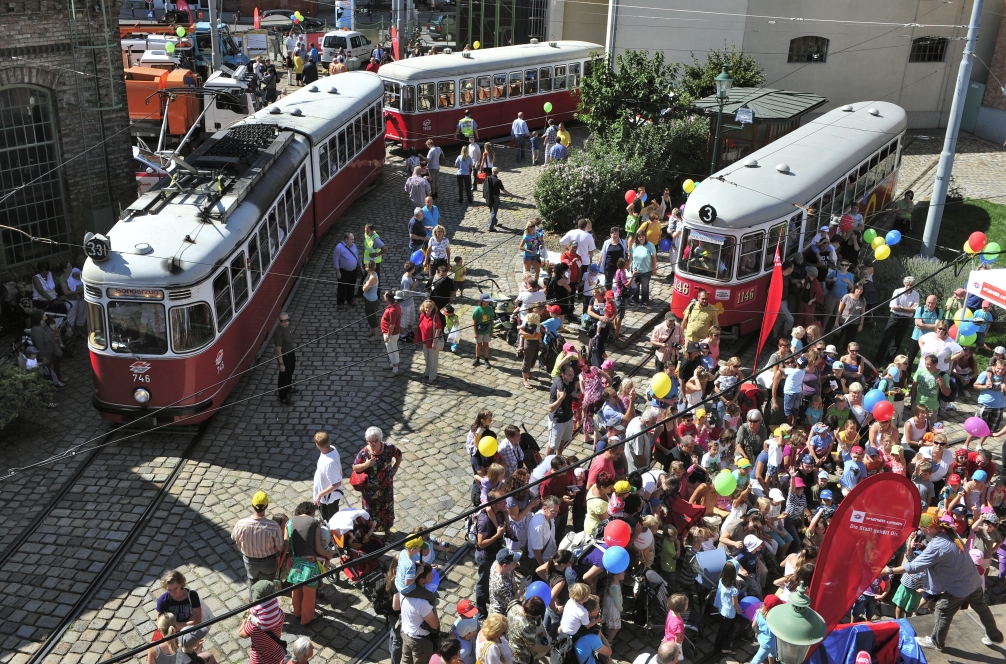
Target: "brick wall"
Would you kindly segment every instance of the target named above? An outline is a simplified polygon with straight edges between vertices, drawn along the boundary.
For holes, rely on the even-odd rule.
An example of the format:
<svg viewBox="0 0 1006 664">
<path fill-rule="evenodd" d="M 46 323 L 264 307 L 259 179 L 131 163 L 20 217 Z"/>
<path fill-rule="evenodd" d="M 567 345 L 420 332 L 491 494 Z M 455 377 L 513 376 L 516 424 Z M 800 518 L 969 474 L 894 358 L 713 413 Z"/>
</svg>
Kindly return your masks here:
<svg viewBox="0 0 1006 664">
<path fill-rule="evenodd" d="M 75 63 L 68 3 L 63 0 L 16 2 L 3 0 L 8 12 L 0 13 L 0 28 L 4 37 L 0 45 L 0 87 L 23 84 L 36 85 L 53 91 L 65 198 L 70 241 L 79 244 L 86 230 L 94 225 L 92 210 L 110 208 L 114 218 L 137 197 L 125 98 L 124 76 L 117 32 L 113 35 L 114 46 L 109 63 L 103 50 L 79 51 Z M 102 42 L 101 14 L 85 11 L 77 15 L 78 36 L 87 43 Z M 116 28 L 121 0 L 104 0 L 106 10 Z M 121 106 L 101 113 L 80 110 L 94 105 L 98 98 L 104 106 L 111 106 L 114 98 Z"/>
<path fill-rule="evenodd" d="M 1006 111 L 1006 98 L 996 81 L 1006 80 L 1006 21 L 1002 21 L 999 27 L 993 57 L 989 67 L 992 77 L 989 81 L 983 98 L 982 105 L 1000 110 Z M 980 66 L 980 63 L 975 63 L 975 66 Z"/>
</svg>

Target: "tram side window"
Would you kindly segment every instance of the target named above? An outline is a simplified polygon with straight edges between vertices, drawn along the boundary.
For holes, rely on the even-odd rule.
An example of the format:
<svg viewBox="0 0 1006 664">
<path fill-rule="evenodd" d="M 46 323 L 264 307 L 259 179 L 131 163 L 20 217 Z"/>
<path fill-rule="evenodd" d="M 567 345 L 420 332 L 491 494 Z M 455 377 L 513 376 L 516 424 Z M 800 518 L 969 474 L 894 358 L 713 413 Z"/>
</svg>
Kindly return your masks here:
<svg viewBox="0 0 1006 664">
<path fill-rule="evenodd" d="M 438 91 L 438 109 L 445 109 L 454 108 L 455 104 L 455 81 L 441 81 L 437 83 Z"/>
<path fill-rule="evenodd" d="M 760 263 L 764 245 L 764 231 L 759 231 L 742 236 L 737 274 L 737 279 L 742 279 L 760 273 Z"/>
<path fill-rule="evenodd" d="M 234 304 L 235 309 L 239 309 L 247 301 L 249 289 L 248 287 L 246 263 L 244 253 L 240 252 L 231 262 L 231 276 Z"/>
<path fill-rule="evenodd" d="M 894 168 L 898 168 L 900 166 L 901 156 L 898 146 L 900 138 L 891 143 L 891 148 L 892 152 L 895 156 L 895 164 Z"/>
<path fill-rule="evenodd" d="M 109 321 L 111 336 L 111 349 L 116 352 L 127 354 L 165 354 L 168 350 L 166 322 L 163 305 L 158 303 L 113 301 L 108 304 Z"/>
<path fill-rule="evenodd" d="M 509 98 L 521 97 L 522 93 L 522 74 L 519 72 L 511 72 L 509 76 Z"/>
<path fill-rule="evenodd" d="M 278 233 L 278 246 L 282 246 L 285 242 L 287 230 L 287 207 L 283 194 L 281 194 L 277 202 L 276 209 L 276 217 Z"/>
<path fill-rule="evenodd" d="M 319 174 L 320 184 L 324 185 L 328 180 L 330 176 L 329 161 L 329 149 L 327 143 L 320 146 L 319 151 Z"/>
<path fill-rule="evenodd" d="M 477 102 L 480 103 L 489 102 L 492 95 L 491 91 L 490 76 L 481 76 L 476 79 L 476 90 Z"/>
<path fill-rule="evenodd" d="M 475 88 L 475 78 L 462 78 L 459 85 L 460 91 L 460 98 L 459 102 L 461 107 L 472 106 L 475 102 L 476 91 Z M 484 78 L 487 82 L 487 88 L 488 86 L 488 77 L 480 77 L 480 81 Z"/>
<path fill-rule="evenodd" d="M 88 338 L 89 345 L 98 349 L 105 349 L 107 346 L 107 341 L 104 314 L 104 310 L 101 304 L 86 302 L 89 331 Z"/>
<path fill-rule="evenodd" d="M 356 150 L 354 154 L 358 154 L 363 149 L 364 143 L 363 139 L 362 118 L 358 116 L 353 123 L 355 136 Z"/>
<path fill-rule="evenodd" d="M 861 201 L 867 190 L 869 185 L 869 179 L 870 171 L 869 162 L 867 161 L 861 165 L 859 170 L 855 196 L 850 203 Z"/>
<path fill-rule="evenodd" d="M 270 211 L 268 220 L 269 244 L 269 249 L 271 257 L 271 262 L 276 260 L 280 244 L 279 239 L 279 231 L 277 221 L 277 211 L 275 208 Z"/>
<path fill-rule="evenodd" d="M 808 205 L 808 214 L 806 220 L 805 229 L 802 246 L 805 251 L 808 248 L 812 239 L 816 234 L 820 225 L 820 212 L 823 199 L 819 198 Z"/>
<path fill-rule="evenodd" d="M 780 253 L 781 262 L 786 260 L 786 249 L 788 245 L 787 236 L 787 223 L 783 222 L 774 226 L 769 229 L 768 245 L 765 253 L 763 270 L 773 270 L 776 247 L 781 239 L 783 243 Z"/>
<path fill-rule="evenodd" d="M 266 273 L 271 262 L 270 251 L 270 246 L 268 224 L 263 222 L 258 231 L 258 245 L 260 249 L 261 270 L 264 275 Z"/>
<path fill-rule="evenodd" d="M 229 279 L 227 269 L 223 269 L 215 278 L 213 282 L 214 304 L 216 312 L 216 318 L 218 329 L 222 329 L 230 320 L 233 314 Z"/>
<path fill-rule="evenodd" d="M 552 91 L 552 71 L 551 67 L 539 68 L 539 90 L 543 93 Z"/>
<path fill-rule="evenodd" d="M 569 78 L 568 83 L 571 90 L 580 87 L 581 73 L 581 67 L 580 63 L 569 63 Z"/>
<path fill-rule="evenodd" d="M 402 87 L 402 112 L 407 113 L 412 113 L 416 111 L 416 105 L 415 86 L 408 85 Z"/>
<path fill-rule="evenodd" d="M 418 84 L 418 108 L 420 112 L 433 110 L 434 108 L 435 85 L 431 83 Z"/>
<path fill-rule="evenodd" d="M 834 197 L 834 190 L 829 188 L 823 195 L 821 205 L 819 209 L 818 220 L 818 227 L 823 226 L 827 226 L 830 220 L 830 215 Z M 817 230 L 815 227 L 815 234 Z"/>
<path fill-rule="evenodd" d="M 308 184 L 306 174 L 306 166 L 302 166 L 298 176 L 298 191 L 299 195 L 298 214 L 298 218 L 306 208 L 308 197 Z"/>
<path fill-rule="evenodd" d="M 287 234 L 291 231 L 297 219 L 296 214 L 295 197 L 293 188 L 293 184 L 287 187 L 285 194 L 286 207 L 287 211 L 286 218 L 287 222 L 286 225 Z M 280 226 L 281 231 L 284 227 L 281 222 Z M 281 243 L 285 241 L 285 237 L 281 242 Z"/>
<path fill-rule="evenodd" d="M 878 181 L 882 181 L 889 173 L 889 159 L 890 153 L 889 146 L 885 146 L 885 148 L 881 150 L 879 154 L 878 177 Z"/>
<path fill-rule="evenodd" d="M 559 65 L 554 68 L 555 77 L 554 75 L 554 90 L 558 91 L 561 90 L 565 90 L 567 86 L 567 82 L 566 65 Z"/>
<path fill-rule="evenodd" d="M 330 166 L 330 170 L 333 176 L 338 171 L 341 165 L 339 162 L 338 153 L 338 136 L 334 136 L 329 140 L 328 147 Z"/>
<path fill-rule="evenodd" d="M 203 301 L 186 306 L 174 307 L 169 310 L 172 349 L 176 353 L 190 352 L 204 346 L 212 341 L 214 337 L 214 328 L 211 310 L 208 304 Z"/>
<path fill-rule="evenodd" d="M 681 246 L 681 254 L 679 258 L 679 266 L 683 273 L 715 280 L 729 280 L 732 272 L 734 249 L 734 237 L 695 232 L 688 228 L 683 231 Z"/>
<path fill-rule="evenodd" d="M 384 102 L 387 107 L 397 110 L 401 110 L 401 95 L 402 85 L 388 81 L 384 81 Z"/>
<path fill-rule="evenodd" d="M 538 83 L 537 70 L 535 69 L 530 69 L 525 71 L 525 93 L 528 95 L 536 94 L 538 90 L 537 81 Z"/>
<path fill-rule="evenodd" d="M 789 226 L 786 232 L 786 242 L 784 260 L 792 257 L 800 250 L 800 243 L 801 225 L 803 221 L 803 216 L 800 212 L 790 218 Z"/>
<path fill-rule="evenodd" d="M 493 77 L 493 101 L 507 98 L 506 97 L 507 79 L 507 74 L 495 74 Z"/>
<path fill-rule="evenodd" d="M 258 286 L 261 276 L 259 246 L 258 236 L 254 233 L 248 243 L 248 268 L 253 290 Z"/>
<path fill-rule="evenodd" d="M 347 163 L 347 143 L 345 130 L 341 130 L 338 135 L 338 165 L 341 170 Z"/>
<path fill-rule="evenodd" d="M 831 213 L 832 216 L 839 216 L 844 212 L 844 207 L 843 209 L 846 184 L 846 179 L 842 179 L 836 186 L 834 191 L 834 195 Z M 830 221 L 830 218 L 822 220 L 822 225 Z"/>
<path fill-rule="evenodd" d="M 882 172 L 883 166 L 878 152 L 871 158 L 869 164 L 869 168 L 867 190 L 872 190 L 877 183 L 882 179 Z"/>
</svg>

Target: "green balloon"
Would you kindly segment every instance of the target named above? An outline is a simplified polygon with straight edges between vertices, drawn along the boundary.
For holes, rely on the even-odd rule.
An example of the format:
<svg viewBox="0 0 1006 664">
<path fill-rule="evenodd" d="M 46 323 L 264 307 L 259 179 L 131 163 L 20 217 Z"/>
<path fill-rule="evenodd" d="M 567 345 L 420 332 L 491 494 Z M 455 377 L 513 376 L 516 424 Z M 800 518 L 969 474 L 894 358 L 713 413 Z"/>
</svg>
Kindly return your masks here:
<svg viewBox="0 0 1006 664">
<path fill-rule="evenodd" d="M 165 45 L 165 49 L 167 53 L 171 54 L 175 51 L 175 47 L 174 43 L 168 41 Z"/>
<path fill-rule="evenodd" d="M 998 258 L 1001 251 L 1001 248 L 999 244 L 995 242 L 990 242 L 983 248 L 982 257 L 985 262 L 993 262 Z"/>
<path fill-rule="evenodd" d="M 869 227 L 864 233 L 863 237 L 865 242 L 870 243 L 878 236 L 875 230 Z"/>
<path fill-rule="evenodd" d="M 551 112 L 553 107 L 551 103 L 552 102 L 545 102 L 543 108 L 546 113 L 550 113 Z"/>
<path fill-rule="evenodd" d="M 957 342 L 962 346 L 971 346 L 975 344 L 977 339 L 977 334 L 974 334 L 966 336 L 958 336 Z"/>
<path fill-rule="evenodd" d="M 714 479 L 714 487 L 717 493 L 722 496 L 731 496 L 737 488 L 737 482 L 732 472 L 728 470 L 722 470 Z"/>
<path fill-rule="evenodd" d="M 184 27 L 179 26 L 176 30 L 176 33 L 178 37 L 184 37 L 186 33 L 186 31 Z"/>
</svg>

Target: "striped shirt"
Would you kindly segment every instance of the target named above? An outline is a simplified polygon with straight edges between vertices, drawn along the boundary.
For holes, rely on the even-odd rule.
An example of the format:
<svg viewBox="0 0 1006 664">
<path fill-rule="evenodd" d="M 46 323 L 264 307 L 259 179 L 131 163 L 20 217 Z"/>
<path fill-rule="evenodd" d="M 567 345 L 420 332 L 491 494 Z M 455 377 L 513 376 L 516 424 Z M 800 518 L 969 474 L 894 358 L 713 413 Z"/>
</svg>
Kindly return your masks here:
<svg viewBox="0 0 1006 664">
<path fill-rule="evenodd" d="M 281 636 L 284 622 L 284 615 L 277 599 L 272 599 L 261 605 L 252 608 L 248 621 L 251 625 L 249 630 L 251 641 L 250 660 L 252 664 L 281 664 L 284 659 L 284 650 L 266 631 L 270 632 L 278 638 Z"/>
<path fill-rule="evenodd" d="M 266 558 L 278 553 L 284 548 L 284 544 L 282 532 L 278 524 L 270 519 L 252 517 L 241 518 L 232 529 L 231 537 L 235 542 L 239 551 L 248 558 Z"/>
<path fill-rule="evenodd" d="M 786 514 L 788 518 L 796 520 L 801 519 L 807 507 L 807 498 L 805 493 L 797 494 L 791 489 L 786 502 Z"/>
</svg>

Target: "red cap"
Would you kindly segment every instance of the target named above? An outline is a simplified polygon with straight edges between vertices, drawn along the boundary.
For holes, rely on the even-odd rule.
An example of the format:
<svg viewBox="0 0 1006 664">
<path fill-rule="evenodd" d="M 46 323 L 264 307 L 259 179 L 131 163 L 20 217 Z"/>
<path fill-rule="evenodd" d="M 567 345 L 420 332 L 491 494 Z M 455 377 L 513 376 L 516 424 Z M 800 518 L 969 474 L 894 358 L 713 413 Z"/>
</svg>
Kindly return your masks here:
<svg viewBox="0 0 1006 664">
<path fill-rule="evenodd" d="M 614 292 L 609 290 L 610 291 L 606 291 L 605 295 L 605 299 L 614 300 L 615 296 Z"/>
<path fill-rule="evenodd" d="M 558 305 L 555 304 L 547 306 L 547 310 L 551 315 L 558 315 L 562 313 L 562 308 Z"/>
<path fill-rule="evenodd" d="M 968 456 L 968 452 L 966 448 L 962 447 L 958 448 L 955 452 L 955 456 L 957 457 L 961 457 L 965 458 Z"/>
<path fill-rule="evenodd" d="M 860 446 L 856 445 L 851 448 L 851 453 L 853 454 L 858 453 L 863 454 L 864 452 L 864 448 Z"/>
<path fill-rule="evenodd" d="M 478 615 L 478 610 L 471 600 L 467 599 L 460 600 L 456 607 L 457 614 L 465 618 L 472 618 Z"/>
<path fill-rule="evenodd" d="M 947 483 L 953 485 L 961 485 L 961 479 L 958 474 L 952 474 L 947 478 Z"/>
<path fill-rule="evenodd" d="M 774 607 L 783 604 L 784 602 L 778 595 L 772 594 L 765 597 L 764 604 L 766 611 L 770 610 Z"/>
</svg>

